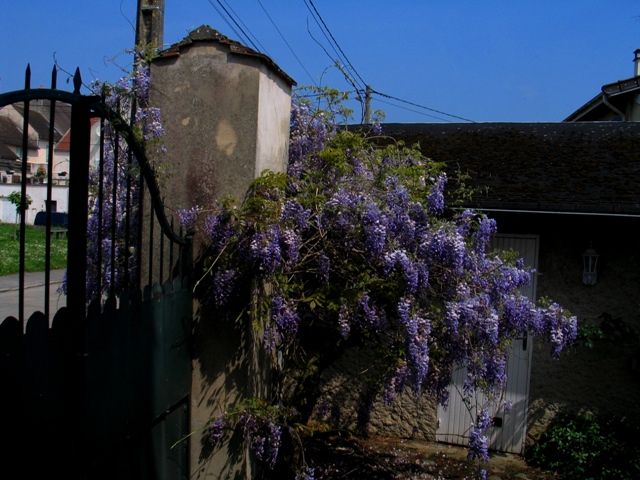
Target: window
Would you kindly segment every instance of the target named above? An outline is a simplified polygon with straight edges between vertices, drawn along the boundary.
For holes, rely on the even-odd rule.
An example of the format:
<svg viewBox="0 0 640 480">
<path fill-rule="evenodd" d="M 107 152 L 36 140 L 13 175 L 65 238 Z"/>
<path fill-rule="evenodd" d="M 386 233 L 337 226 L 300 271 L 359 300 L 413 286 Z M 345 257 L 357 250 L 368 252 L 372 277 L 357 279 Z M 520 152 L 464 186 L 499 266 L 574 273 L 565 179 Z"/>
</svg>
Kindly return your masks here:
<svg viewBox="0 0 640 480">
<path fill-rule="evenodd" d="M 55 200 L 50 200 L 52 201 L 45 200 L 45 201 L 48 206 L 49 203 L 51 208 L 50 211 L 53 212 L 57 212 L 57 201 Z"/>
</svg>

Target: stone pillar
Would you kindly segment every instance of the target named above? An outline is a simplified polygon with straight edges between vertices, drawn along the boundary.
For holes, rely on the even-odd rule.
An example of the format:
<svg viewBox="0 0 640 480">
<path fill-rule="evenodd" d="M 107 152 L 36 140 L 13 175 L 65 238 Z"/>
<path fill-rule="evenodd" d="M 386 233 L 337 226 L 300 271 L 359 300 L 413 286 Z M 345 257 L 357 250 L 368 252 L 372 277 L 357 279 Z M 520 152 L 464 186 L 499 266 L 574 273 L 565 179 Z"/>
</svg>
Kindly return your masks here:
<svg viewBox="0 0 640 480">
<path fill-rule="evenodd" d="M 287 162 L 292 80 L 268 58 L 222 35 L 208 26 L 202 26 L 160 54 L 152 63 L 150 103 L 161 109 L 165 131 L 165 146 L 168 152 L 156 155 L 156 162 L 167 165 L 167 173 L 161 180 L 167 211 L 196 206 L 207 208 L 219 197 L 230 195 L 242 201 L 250 184 L 263 170 L 284 171 Z M 252 327 L 250 318 L 246 314 L 235 322 L 222 322 L 205 298 L 201 298 L 194 307 L 195 330 L 191 409 L 191 429 L 198 432 L 191 437 L 191 478 L 223 478 L 239 476 L 248 479 L 251 475 L 249 464 L 237 445 L 212 453 L 202 428 L 211 418 L 247 397 L 264 393 L 266 378 L 264 366 L 267 362 L 259 345 L 261 337 Z M 196 234 L 193 256 L 198 257 L 204 243 Z"/>
</svg>

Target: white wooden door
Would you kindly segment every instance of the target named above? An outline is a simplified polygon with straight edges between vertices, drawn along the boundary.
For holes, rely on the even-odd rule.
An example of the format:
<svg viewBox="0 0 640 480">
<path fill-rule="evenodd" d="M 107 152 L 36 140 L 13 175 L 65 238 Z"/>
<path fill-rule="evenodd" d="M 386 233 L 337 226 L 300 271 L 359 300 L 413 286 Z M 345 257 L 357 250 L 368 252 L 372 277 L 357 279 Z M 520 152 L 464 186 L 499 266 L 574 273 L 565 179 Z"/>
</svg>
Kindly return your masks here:
<svg viewBox="0 0 640 480">
<path fill-rule="evenodd" d="M 495 425 L 489 428 L 486 432 L 490 439 L 490 449 L 519 454 L 523 454 L 526 435 L 526 414 L 528 406 L 529 383 L 532 349 L 531 339 L 526 336 L 514 341 L 507 363 L 507 381 L 503 400 L 492 414 Z M 467 446 L 471 424 L 476 419 L 478 408 L 482 406 L 484 400 L 480 394 L 466 403 L 461 393 L 466 374 L 465 368 L 461 367 L 454 374 L 450 390 L 450 399 L 448 409 L 438 406 L 436 433 L 436 441 Z M 491 244 L 492 249 L 517 251 L 524 260 L 526 266 L 537 268 L 538 252 L 538 237 L 529 235 L 498 235 L 493 238 Z M 532 274 L 531 284 L 522 291 L 529 299 L 535 299 L 536 285 L 536 275 Z M 510 413 L 504 412 L 504 402 L 511 402 L 512 408 Z"/>
</svg>

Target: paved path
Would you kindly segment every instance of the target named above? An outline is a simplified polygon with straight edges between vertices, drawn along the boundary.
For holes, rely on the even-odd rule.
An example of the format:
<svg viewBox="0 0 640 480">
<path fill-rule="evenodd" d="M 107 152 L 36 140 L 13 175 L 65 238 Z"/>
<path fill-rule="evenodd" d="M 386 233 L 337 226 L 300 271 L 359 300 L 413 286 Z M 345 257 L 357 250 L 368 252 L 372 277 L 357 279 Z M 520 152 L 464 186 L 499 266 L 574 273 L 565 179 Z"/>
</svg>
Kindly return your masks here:
<svg viewBox="0 0 640 480">
<path fill-rule="evenodd" d="M 0 324 L 8 316 L 18 317 L 19 283 L 19 275 L 14 275 L 0 276 Z M 44 284 L 45 276 L 44 272 L 25 272 L 25 321 L 35 310 L 44 311 Z M 65 270 L 52 270 L 50 274 L 50 311 L 54 314 L 56 310 L 66 304 L 66 298 L 59 295 L 56 291 L 64 278 Z"/>
</svg>

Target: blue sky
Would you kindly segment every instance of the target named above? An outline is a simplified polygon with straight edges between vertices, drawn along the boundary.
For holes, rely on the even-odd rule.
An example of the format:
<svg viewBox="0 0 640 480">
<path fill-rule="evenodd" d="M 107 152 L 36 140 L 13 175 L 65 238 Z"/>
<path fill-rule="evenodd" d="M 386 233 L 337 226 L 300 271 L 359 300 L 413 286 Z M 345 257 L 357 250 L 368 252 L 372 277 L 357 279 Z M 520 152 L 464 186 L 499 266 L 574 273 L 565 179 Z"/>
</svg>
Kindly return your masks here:
<svg viewBox="0 0 640 480">
<path fill-rule="evenodd" d="M 308 8 L 314 4 L 344 54 L 357 73 L 357 84 L 371 86 L 375 91 L 425 107 L 418 107 L 374 94 L 372 108 L 386 110 L 388 122 L 426 122 L 459 121 L 456 117 L 482 122 L 531 122 L 560 121 L 600 92 L 601 85 L 633 76 L 633 51 L 640 47 L 640 2 L 629 0 L 311 0 L 165 0 L 165 44 L 175 43 L 204 23 L 243 43 L 249 43 L 233 30 L 220 13 L 224 5 L 255 44 L 301 85 L 319 83 L 347 91 L 354 89 L 332 65 L 336 54 Z M 79 65 L 85 82 L 94 78 L 116 80 L 130 66 L 131 56 L 121 53 L 133 44 L 137 0 L 0 0 L 2 20 L 0 59 L 0 93 L 22 88 L 26 63 L 32 64 L 32 86 L 49 86 L 54 56 L 62 68 L 71 72 Z M 66 75 L 60 74 L 60 88 L 65 88 Z"/>
</svg>

